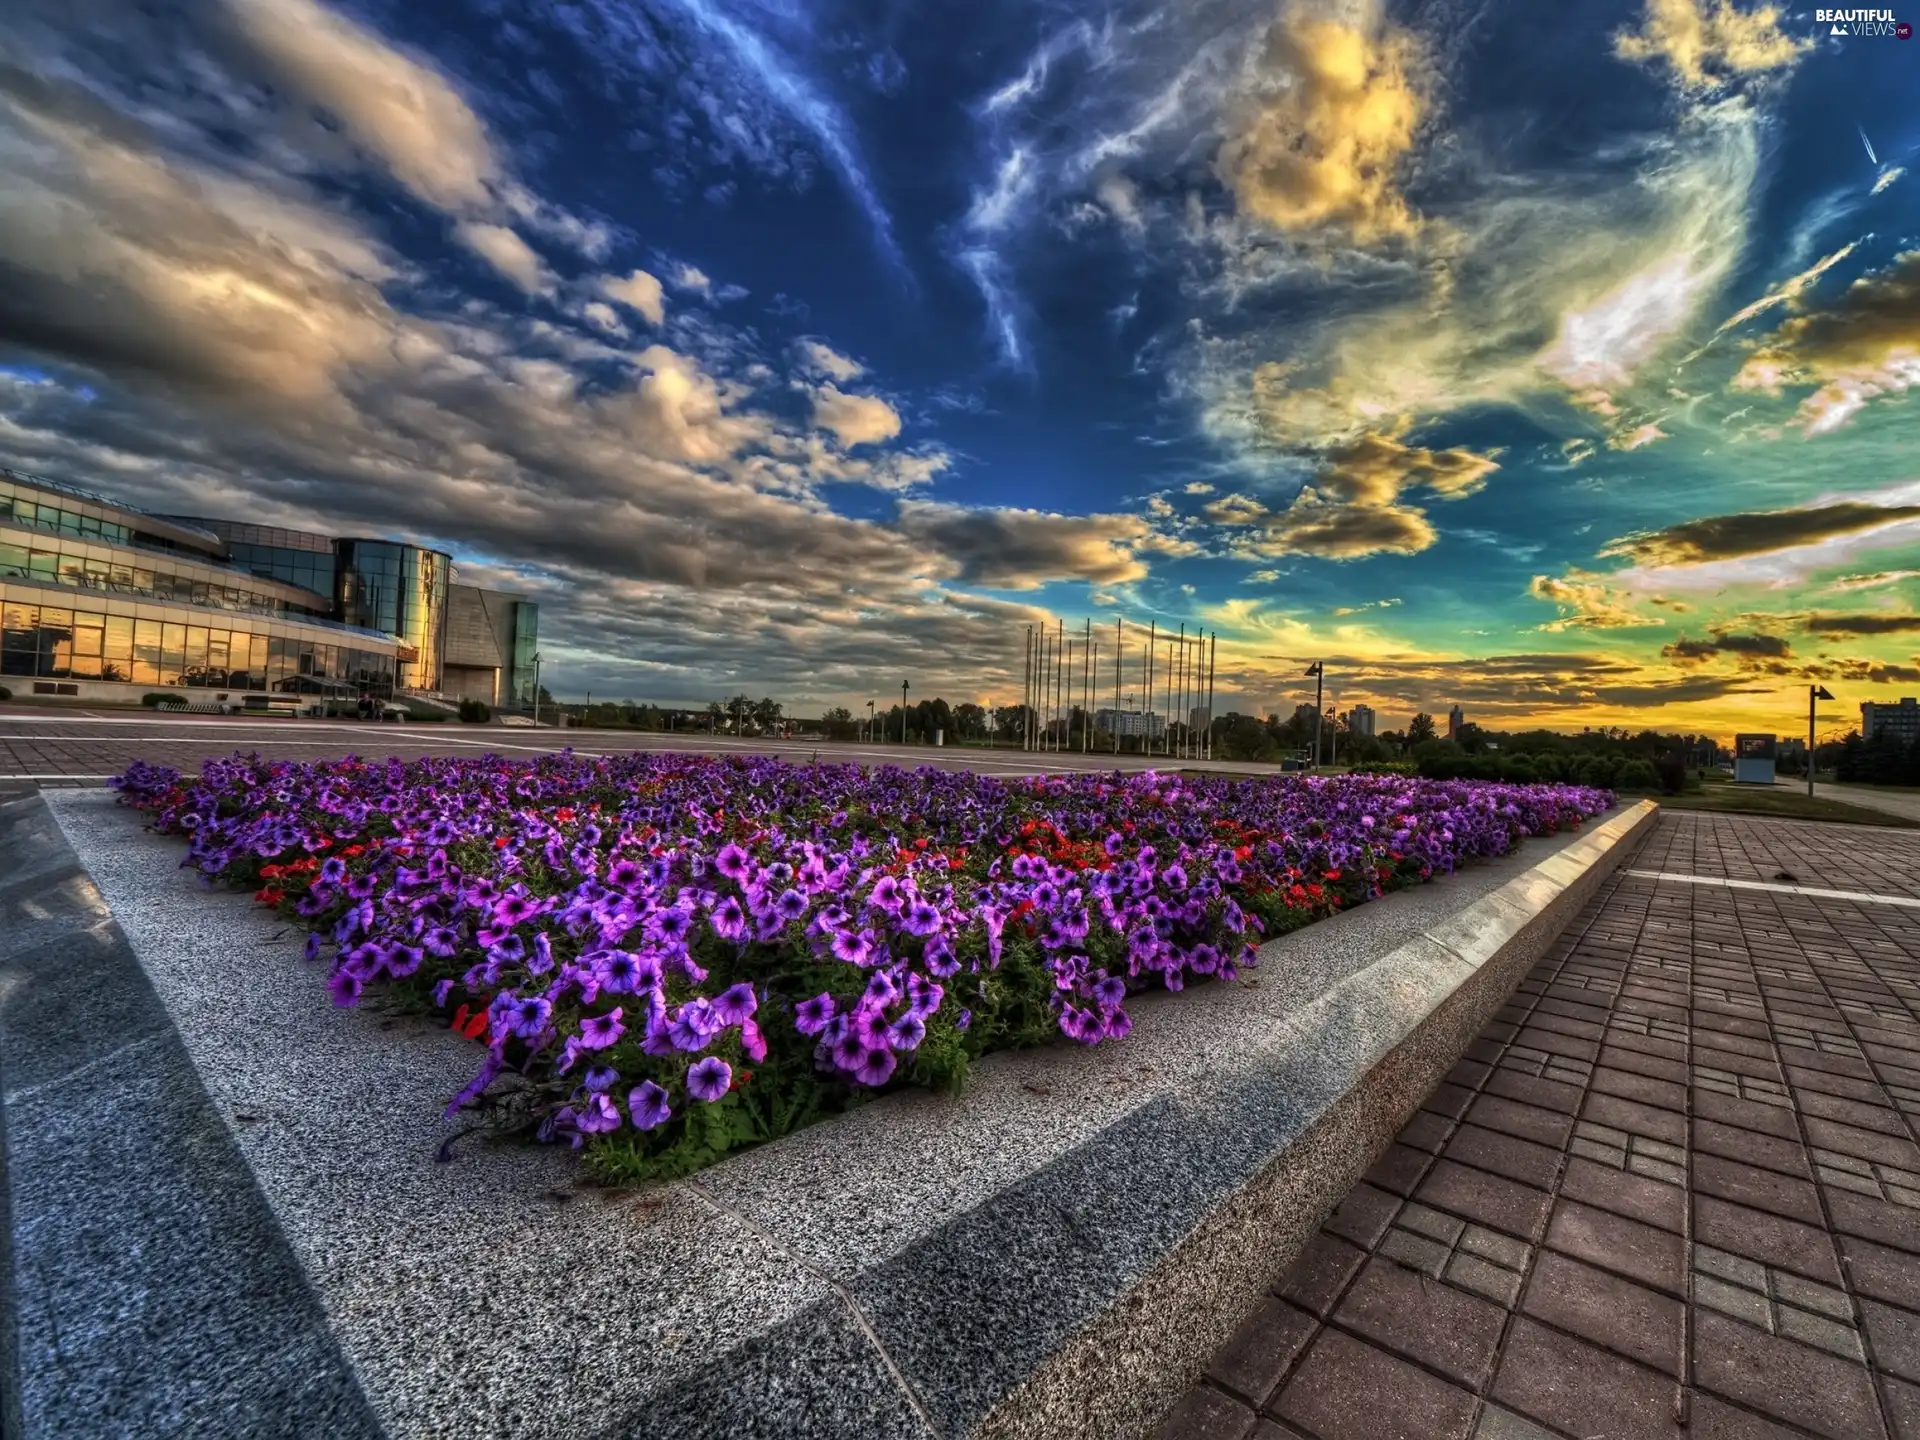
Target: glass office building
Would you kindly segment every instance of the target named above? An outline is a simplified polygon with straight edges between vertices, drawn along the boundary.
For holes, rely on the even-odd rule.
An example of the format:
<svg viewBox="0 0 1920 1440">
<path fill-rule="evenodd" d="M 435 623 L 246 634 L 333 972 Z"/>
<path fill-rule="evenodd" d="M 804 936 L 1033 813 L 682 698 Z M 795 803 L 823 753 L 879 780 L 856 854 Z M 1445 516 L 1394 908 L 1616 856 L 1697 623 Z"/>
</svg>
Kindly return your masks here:
<svg viewBox="0 0 1920 1440">
<path fill-rule="evenodd" d="M 183 523 L 204 529 L 224 541 L 231 563 L 252 573 L 284 581 L 326 598 L 330 607 L 336 594 L 335 571 L 335 541 L 329 536 L 283 528 L 201 517 L 173 517 Z"/>
<path fill-rule="evenodd" d="M 335 541 L 336 611 L 342 622 L 395 635 L 398 641 L 402 687 L 438 691 L 443 681 L 442 664 L 452 566 L 450 555 L 406 544 L 380 540 L 353 538 Z"/>
<path fill-rule="evenodd" d="M 392 686 L 399 647 L 389 635 L 335 622 L 332 597 L 304 586 L 257 574 L 230 564 L 225 540 L 207 527 L 145 512 L 74 487 L 0 468 L 0 675 L 7 688 L 32 693 L 111 699 L 114 686 L 272 692 L 348 698 L 367 688 L 386 694 Z"/>
</svg>

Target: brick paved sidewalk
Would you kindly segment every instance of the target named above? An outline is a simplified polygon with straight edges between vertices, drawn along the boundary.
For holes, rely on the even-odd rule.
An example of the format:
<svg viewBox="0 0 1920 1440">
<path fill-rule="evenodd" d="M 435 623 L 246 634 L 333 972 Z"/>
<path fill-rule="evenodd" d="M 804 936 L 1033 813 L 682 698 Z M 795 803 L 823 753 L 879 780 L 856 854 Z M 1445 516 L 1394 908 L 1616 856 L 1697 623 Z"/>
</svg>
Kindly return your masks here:
<svg viewBox="0 0 1920 1440">
<path fill-rule="evenodd" d="M 1801 1435 L 1920 1438 L 1920 909 L 1622 875 L 1609 882 L 1498 1016 L 1161 1427 L 1162 1440 L 1374 1440 L 1694 1437 L 1705 1440 Z M 1726 816 L 1668 814 L 1628 865 L 1636 870 L 1769 881 L 1783 868 L 1810 884 L 1910 897 L 1920 883 L 1920 836 Z"/>
</svg>

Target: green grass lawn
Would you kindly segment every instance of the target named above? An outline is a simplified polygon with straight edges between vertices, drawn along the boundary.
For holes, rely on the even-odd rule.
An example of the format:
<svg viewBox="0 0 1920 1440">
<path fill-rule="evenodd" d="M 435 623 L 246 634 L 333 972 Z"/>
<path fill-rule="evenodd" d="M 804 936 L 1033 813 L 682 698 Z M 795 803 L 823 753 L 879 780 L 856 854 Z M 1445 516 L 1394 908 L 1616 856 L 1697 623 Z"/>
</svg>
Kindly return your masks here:
<svg viewBox="0 0 1920 1440">
<path fill-rule="evenodd" d="M 1662 806 L 1678 810 L 1692 810 L 1761 815 L 1816 821 L 1844 822 L 1895 828 L 1920 828 L 1920 822 L 1837 800 L 1807 797 L 1804 793 L 1784 789 L 1726 784 L 1708 784 L 1679 796 L 1654 795 Z"/>
</svg>

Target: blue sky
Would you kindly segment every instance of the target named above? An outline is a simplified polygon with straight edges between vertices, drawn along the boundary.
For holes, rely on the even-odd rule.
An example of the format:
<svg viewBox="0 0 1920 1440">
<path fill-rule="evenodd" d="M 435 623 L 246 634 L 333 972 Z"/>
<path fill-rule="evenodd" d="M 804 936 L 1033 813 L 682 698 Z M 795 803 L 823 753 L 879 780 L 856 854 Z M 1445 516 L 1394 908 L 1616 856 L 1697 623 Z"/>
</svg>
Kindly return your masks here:
<svg viewBox="0 0 1920 1440">
<path fill-rule="evenodd" d="M 888 694 L 906 672 L 922 694 L 1010 699 L 1025 627 L 1057 618 L 1217 629 L 1230 704 L 1291 708 L 1306 659 L 1327 657 L 1338 703 L 1373 702 L 1387 725 L 1458 702 L 1487 723 L 1791 729 L 1795 687 L 1819 679 L 1853 704 L 1920 688 L 1920 493 L 1911 390 L 1920 380 L 1920 242 L 1915 241 L 1916 43 L 1728 0 L 1538 6 L 1521 3 L 785 4 L 769 0 L 582 0 L 475 4 L 233 0 L 174 6 L 77 0 L 9 26 L 0 91 L 0 460 L 165 508 L 413 535 L 456 551 L 471 574 L 542 599 L 549 673 L 561 692 L 692 702 L 744 688 L 803 709 Z"/>
</svg>

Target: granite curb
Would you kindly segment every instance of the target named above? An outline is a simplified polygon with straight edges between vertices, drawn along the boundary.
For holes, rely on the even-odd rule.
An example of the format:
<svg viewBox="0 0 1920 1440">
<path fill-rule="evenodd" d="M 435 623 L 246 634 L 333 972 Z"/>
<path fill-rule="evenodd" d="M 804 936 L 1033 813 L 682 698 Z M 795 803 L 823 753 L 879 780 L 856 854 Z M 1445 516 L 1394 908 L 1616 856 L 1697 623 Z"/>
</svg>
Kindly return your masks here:
<svg viewBox="0 0 1920 1440">
<path fill-rule="evenodd" d="M 65 859 L 37 857 L 36 881 L 84 891 L 90 911 L 48 913 L 46 936 L 68 945 L 112 943 L 101 973 L 139 977 L 146 996 L 129 1014 L 184 1065 L 208 1153 L 223 1157 L 209 1205 L 250 1194 L 273 1231 L 261 1257 L 285 1257 L 360 1399 L 366 1430 L 336 1425 L 329 1433 L 650 1436 L 1128 1436 L 1148 1430 L 1267 1287 L 1654 815 L 1649 804 L 1324 922 L 1265 947 L 1273 962 L 1245 983 L 1142 999 L 1128 1044 L 992 1056 L 961 1098 L 891 1097 L 646 1195 L 573 1191 L 566 1155 L 517 1147 L 466 1148 L 452 1167 L 428 1159 L 449 1131 L 438 1110 L 471 1069 L 471 1050 L 440 1029 L 327 1006 L 296 938 L 237 893 L 204 889 L 178 869 L 178 849 L 96 792 L 42 798 Z M 524 1326 L 571 1339 L 565 1367 L 530 1371 L 517 1338 Z M 518 1310 L 510 1328 L 465 1279 L 476 1253 Z M 14 945 L 0 930 L 0 978 Z M 244 952 L 249 983 L 229 978 Z"/>
<path fill-rule="evenodd" d="M 38 795 L 0 804 L 0 1009 L 0 1405 L 0 1429 L 7 1438 L 149 1434 L 249 1437 L 325 1433 L 348 1440 L 378 1435 L 353 1371 L 340 1355 L 305 1277 L 132 949 Z"/>
</svg>

